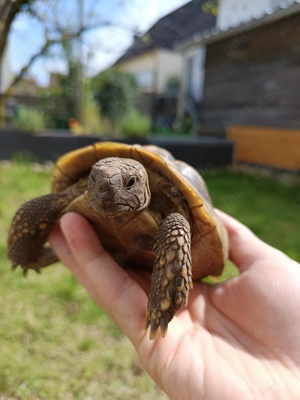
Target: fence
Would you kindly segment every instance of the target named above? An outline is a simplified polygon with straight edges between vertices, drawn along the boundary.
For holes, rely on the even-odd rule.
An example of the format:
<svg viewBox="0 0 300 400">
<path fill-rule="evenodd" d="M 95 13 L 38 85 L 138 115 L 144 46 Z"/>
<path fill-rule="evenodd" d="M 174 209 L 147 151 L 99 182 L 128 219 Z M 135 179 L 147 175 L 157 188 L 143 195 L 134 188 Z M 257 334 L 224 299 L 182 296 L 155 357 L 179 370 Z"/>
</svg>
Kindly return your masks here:
<svg viewBox="0 0 300 400">
<path fill-rule="evenodd" d="M 68 132 L 54 131 L 46 132 L 39 134 L 28 134 L 15 130 L 0 130 L 0 159 L 5 160 L 12 159 L 16 154 L 25 153 L 30 153 L 36 160 L 41 161 L 50 160 L 55 161 L 57 157 L 64 153 L 80 147 L 86 146 L 105 139 L 94 136 L 73 136 Z M 220 138 L 206 137 L 180 139 L 174 139 L 162 138 L 154 136 L 141 141 L 135 140 L 123 140 L 123 142 L 131 144 L 138 142 L 141 144 L 151 144 L 163 147 L 170 151 L 176 158 L 185 161 L 196 168 L 203 168 L 207 169 L 227 165 L 232 162 L 233 152 L 233 141 Z"/>
</svg>

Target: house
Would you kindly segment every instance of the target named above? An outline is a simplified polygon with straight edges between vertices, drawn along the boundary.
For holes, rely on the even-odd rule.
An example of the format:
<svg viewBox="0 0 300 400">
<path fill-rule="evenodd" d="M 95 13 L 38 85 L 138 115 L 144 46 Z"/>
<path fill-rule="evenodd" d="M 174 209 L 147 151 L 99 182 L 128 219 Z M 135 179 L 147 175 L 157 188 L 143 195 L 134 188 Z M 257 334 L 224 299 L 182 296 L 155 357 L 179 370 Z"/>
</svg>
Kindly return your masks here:
<svg viewBox="0 0 300 400">
<path fill-rule="evenodd" d="M 299 148 L 300 131 L 287 134 L 290 130 L 300 129 L 300 47 L 299 43 L 300 33 L 300 2 L 289 0 L 219 0 L 216 28 L 188 38 L 180 44 L 184 55 L 193 49 L 206 47 L 205 76 L 201 114 L 203 126 L 216 128 L 221 132 L 229 131 L 236 141 L 237 137 L 234 133 L 239 126 L 239 135 L 243 135 L 241 127 L 245 126 L 246 132 L 243 140 L 252 140 L 252 142 L 247 142 L 248 154 L 241 156 L 245 161 L 259 163 L 277 163 L 280 167 L 290 169 L 300 169 L 300 154 L 295 154 L 295 148 Z M 249 138 L 249 124 L 253 131 L 258 128 L 261 141 L 257 143 L 257 135 L 250 135 L 255 141 Z M 278 154 L 274 159 L 266 154 Z M 261 156 L 256 157 L 261 148 Z M 294 160 L 289 159 L 294 153 Z M 237 154 L 239 154 L 239 146 L 237 146 Z M 271 141 L 276 139 L 276 144 Z"/>
<path fill-rule="evenodd" d="M 176 116 L 177 102 L 177 92 L 182 74 L 183 62 L 183 55 L 176 47 L 179 42 L 192 35 L 215 26 L 216 20 L 214 14 L 203 12 L 203 5 L 207 0 L 193 0 L 157 21 L 143 36 L 135 36 L 133 44 L 129 48 L 116 62 L 115 66 L 120 69 L 134 74 L 139 87 L 143 95 L 140 104 L 140 108 L 151 114 L 157 127 L 169 127 Z M 193 89 L 196 99 L 198 95 L 198 90 Z M 196 66 L 191 62 L 191 71 Z M 201 76 L 197 79 L 201 81 Z"/>
<path fill-rule="evenodd" d="M 212 29 L 188 38 L 180 46 L 187 61 L 189 52 L 206 47 L 206 57 L 204 66 L 205 74 L 205 83 L 201 93 L 203 98 L 202 111 L 203 125 L 212 125 L 224 128 L 239 124 L 246 125 L 250 123 L 255 125 L 280 126 L 291 128 L 300 127 L 298 106 L 297 102 L 300 88 L 300 47 L 299 43 L 300 27 L 300 6 L 299 1 L 262 0 L 253 1 L 243 0 L 220 0 L 216 26 Z"/>
</svg>

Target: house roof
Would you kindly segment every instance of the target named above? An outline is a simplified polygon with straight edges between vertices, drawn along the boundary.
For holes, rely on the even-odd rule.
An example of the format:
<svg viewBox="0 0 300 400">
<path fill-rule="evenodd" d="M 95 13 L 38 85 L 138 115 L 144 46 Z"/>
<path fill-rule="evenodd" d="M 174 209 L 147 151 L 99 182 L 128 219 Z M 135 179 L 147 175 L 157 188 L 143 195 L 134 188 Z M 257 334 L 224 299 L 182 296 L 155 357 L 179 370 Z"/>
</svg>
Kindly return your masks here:
<svg viewBox="0 0 300 400">
<path fill-rule="evenodd" d="M 266 8 L 262 14 L 258 16 L 256 15 L 251 16 L 247 23 L 242 23 L 237 26 L 229 26 L 225 29 L 219 29 L 216 25 L 210 29 L 206 29 L 201 32 L 197 32 L 185 38 L 178 43 L 177 44 L 178 49 L 183 49 L 194 45 L 197 43 L 207 44 L 216 41 L 248 31 L 254 28 L 271 23 L 297 13 L 300 13 L 300 0 L 281 0 L 278 5 L 272 8 Z"/>
<path fill-rule="evenodd" d="M 203 4 L 208 0 L 193 0 L 160 19 L 142 36 L 135 36 L 133 43 L 121 57 L 117 60 L 116 64 L 153 49 L 173 49 L 177 43 L 197 32 L 201 32 L 213 28 L 216 23 L 216 17 L 211 13 L 205 13 L 202 9 Z"/>
</svg>

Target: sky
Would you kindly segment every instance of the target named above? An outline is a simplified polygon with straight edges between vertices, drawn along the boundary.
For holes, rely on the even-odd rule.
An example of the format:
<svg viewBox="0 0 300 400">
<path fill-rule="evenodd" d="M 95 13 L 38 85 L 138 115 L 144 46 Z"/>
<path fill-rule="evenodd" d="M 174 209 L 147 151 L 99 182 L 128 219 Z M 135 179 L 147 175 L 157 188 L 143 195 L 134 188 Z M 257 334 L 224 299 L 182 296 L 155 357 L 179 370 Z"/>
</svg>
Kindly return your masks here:
<svg viewBox="0 0 300 400">
<path fill-rule="evenodd" d="M 92 76 L 114 63 L 132 43 L 134 32 L 144 33 L 160 18 L 188 2 L 190 0 L 153 0 L 149 1 L 137 0 L 84 0 L 84 23 L 92 24 L 94 19 L 106 21 L 112 22 L 113 26 L 94 29 L 87 32 L 82 36 L 82 50 L 85 75 Z M 42 24 L 24 12 L 19 14 L 13 24 L 9 39 L 10 57 L 12 70 L 16 73 L 27 63 L 31 56 L 40 49 L 44 42 L 44 32 Z M 37 2 L 39 14 L 45 15 L 46 20 L 54 20 L 62 25 L 75 26 L 79 22 L 78 2 L 74 0 L 45 0 Z M 52 47 L 53 58 L 41 58 L 37 60 L 29 71 L 29 75 L 37 80 L 40 85 L 49 85 L 49 72 L 67 72 L 66 63 L 58 56 L 58 47 Z M 50 4 L 57 6 L 51 8 Z"/>
</svg>

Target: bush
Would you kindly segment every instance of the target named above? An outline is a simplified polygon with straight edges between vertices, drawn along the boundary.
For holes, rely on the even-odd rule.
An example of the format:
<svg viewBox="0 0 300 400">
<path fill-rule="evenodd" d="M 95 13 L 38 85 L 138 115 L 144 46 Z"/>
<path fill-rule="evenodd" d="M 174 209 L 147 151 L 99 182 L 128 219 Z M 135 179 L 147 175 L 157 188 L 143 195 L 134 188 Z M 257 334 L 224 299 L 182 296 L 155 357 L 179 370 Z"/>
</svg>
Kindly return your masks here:
<svg viewBox="0 0 300 400">
<path fill-rule="evenodd" d="M 113 129 L 115 129 L 116 124 L 134 105 L 137 99 L 139 92 L 133 75 L 129 73 L 120 71 L 113 68 L 110 68 L 92 79 L 92 88 L 94 93 L 94 97 L 100 107 L 101 113 L 101 117 L 108 118 L 111 122 L 113 126 Z"/>
<path fill-rule="evenodd" d="M 99 108 L 97 103 L 93 96 L 92 91 L 87 83 L 85 90 L 85 96 L 84 119 L 84 125 L 83 123 L 84 132 L 87 134 L 104 135 L 106 127 L 105 126 L 105 121 L 101 117 L 99 112 Z"/>
<path fill-rule="evenodd" d="M 173 75 L 169 76 L 166 82 L 166 93 L 176 96 L 178 94 L 180 86 L 180 80 L 178 76 L 176 75 Z"/>
<path fill-rule="evenodd" d="M 39 110 L 36 110 L 32 108 L 23 106 L 18 109 L 17 115 L 13 118 L 12 122 L 15 127 L 24 131 L 33 132 L 37 132 L 45 129 L 45 124 L 46 126 L 44 113 Z"/>
<path fill-rule="evenodd" d="M 190 113 L 186 111 L 183 116 L 181 120 L 181 125 L 180 127 L 183 132 L 190 133 L 193 131 L 193 121 L 192 117 Z"/>
<path fill-rule="evenodd" d="M 147 116 L 140 113 L 134 109 L 125 114 L 121 120 L 119 129 L 122 134 L 127 137 L 144 137 L 150 132 L 151 126 L 151 119 Z"/>
</svg>

